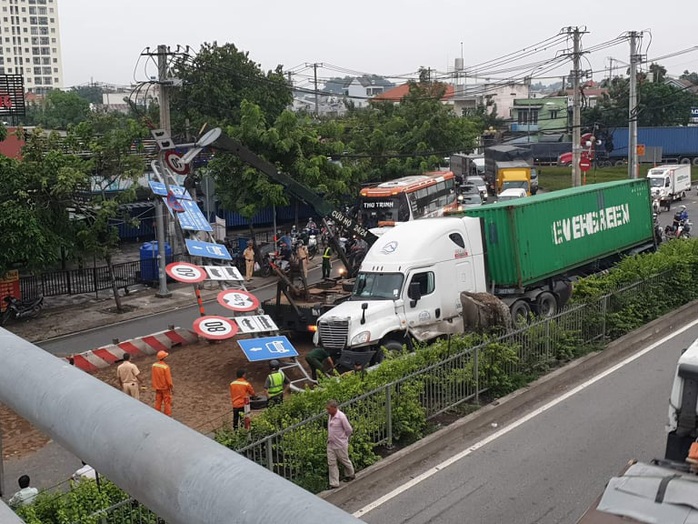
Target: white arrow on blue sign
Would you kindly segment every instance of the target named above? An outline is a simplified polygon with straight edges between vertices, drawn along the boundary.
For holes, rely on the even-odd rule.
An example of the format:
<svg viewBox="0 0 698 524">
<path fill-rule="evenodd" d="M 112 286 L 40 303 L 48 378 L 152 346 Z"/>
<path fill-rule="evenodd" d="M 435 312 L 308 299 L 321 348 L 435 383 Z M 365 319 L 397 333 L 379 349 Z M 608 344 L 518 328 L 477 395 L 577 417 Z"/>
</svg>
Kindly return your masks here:
<svg viewBox="0 0 698 524">
<path fill-rule="evenodd" d="M 226 247 L 220 244 L 187 239 L 186 238 L 185 242 L 188 253 L 193 256 L 198 256 L 217 259 L 228 260 L 232 260 L 232 258 Z"/>
<path fill-rule="evenodd" d="M 270 360 L 282 358 L 298 357 L 298 352 L 284 335 L 275 337 L 267 337 L 242 340 L 238 340 L 238 344 L 250 362 Z"/>
</svg>

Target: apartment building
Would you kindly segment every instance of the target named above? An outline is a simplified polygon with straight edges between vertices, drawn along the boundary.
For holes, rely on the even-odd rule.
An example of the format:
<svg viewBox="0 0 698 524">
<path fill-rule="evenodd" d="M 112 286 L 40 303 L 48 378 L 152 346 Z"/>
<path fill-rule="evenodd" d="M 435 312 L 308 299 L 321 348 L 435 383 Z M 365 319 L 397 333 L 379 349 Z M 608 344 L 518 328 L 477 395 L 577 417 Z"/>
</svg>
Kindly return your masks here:
<svg viewBox="0 0 698 524">
<path fill-rule="evenodd" d="M 0 0 L 0 74 L 23 74 L 25 91 L 41 93 L 51 89 L 63 87 L 63 82 L 57 0 Z"/>
</svg>

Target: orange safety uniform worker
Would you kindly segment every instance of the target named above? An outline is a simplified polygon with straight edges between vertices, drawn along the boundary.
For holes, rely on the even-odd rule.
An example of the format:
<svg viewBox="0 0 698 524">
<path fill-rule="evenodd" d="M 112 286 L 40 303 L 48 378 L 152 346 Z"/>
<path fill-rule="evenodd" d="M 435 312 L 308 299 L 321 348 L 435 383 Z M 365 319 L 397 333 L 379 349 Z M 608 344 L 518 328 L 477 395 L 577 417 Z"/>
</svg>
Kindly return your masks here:
<svg viewBox="0 0 698 524">
<path fill-rule="evenodd" d="M 152 387 L 156 390 L 155 409 L 160 411 L 164 403 L 164 413 L 170 417 L 172 414 L 172 401 L 173 385 L 170 367 L 163 361 L 170 354 L 162 350 L 157 353 L 158 362 L 152 364 Z"/>
<path fill-rule="evenodd" d="M 238 369 L 236 373 L 236 380 L 230 383 L 230 392 L 233 409 L 233 429 L 240 427 L 243 418 L 245 405 L 249 402 L 249 397 L 256 395 L 253 388 L 246 378 L 246 369 Z"/>
</svg>

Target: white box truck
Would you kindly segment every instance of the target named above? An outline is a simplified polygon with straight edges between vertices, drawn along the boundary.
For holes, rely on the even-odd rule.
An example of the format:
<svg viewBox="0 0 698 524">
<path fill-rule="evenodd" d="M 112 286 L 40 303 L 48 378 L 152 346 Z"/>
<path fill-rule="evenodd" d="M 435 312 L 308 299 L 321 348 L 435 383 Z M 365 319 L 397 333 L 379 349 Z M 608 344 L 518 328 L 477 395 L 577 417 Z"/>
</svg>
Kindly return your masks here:
<svg viewBox="0 0 698 524">
<path fill-rule="evenodd" d="M 648 171 L 647 177 L 650 181 L 651 195 L 653 199 L 659 199 L 660 205 L 668 210 L 673 201 L 684 199 L 691 186 L 691 164 L 672 164 L 670 165 L 663 165 L 653 168 Z"/>
</svg>

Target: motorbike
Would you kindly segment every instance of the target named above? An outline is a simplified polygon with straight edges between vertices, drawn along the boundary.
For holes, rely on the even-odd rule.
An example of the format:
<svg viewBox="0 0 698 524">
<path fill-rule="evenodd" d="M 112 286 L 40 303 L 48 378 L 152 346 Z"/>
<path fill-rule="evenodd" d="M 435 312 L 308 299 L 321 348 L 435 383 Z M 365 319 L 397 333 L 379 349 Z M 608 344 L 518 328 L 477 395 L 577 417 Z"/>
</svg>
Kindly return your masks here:
<svg viewBox="0 0 698 524">
<path fill-rule="evenodd" d="M 665 234 L 664 230 L 658 222 L 657 213 L 653 214 L 654 224 L 654 228 L 655 240 L 657 245 L 661 244 L 664 240 L 664 234 Z"/>
<path fill-rule="evenodd" d="M 659 198 L 655 197 L 652 201 L 652 206 L 653 212 L 657 215 L 661 213 L 661 203 Z"/>
<path fill-rule="evenodd" d="M 33 318 L 39 315 L 43 306 L 44 297 L 43 296 L 30 300 L 22 301 L 12 296 L 7 296 L 3 299 L 6 304 L 6 308 L 0 320 L 0 325 L 4 325 L 12 318 L 16 320 L 24 318 Z"/>
<path fill-rule="evenodd" d="M 690 234 L 692 223 L 687 219 L 683 219 L 679 221 L 675 221 L 673 225 L 667 225 L 664 231 L 665 236 L 667 239 L 684 238 L 690 238 Z"/>
</svg>

